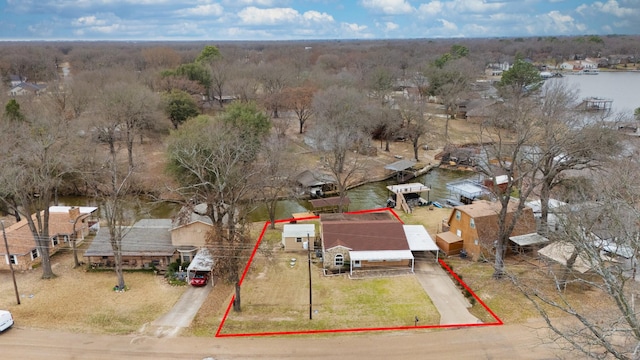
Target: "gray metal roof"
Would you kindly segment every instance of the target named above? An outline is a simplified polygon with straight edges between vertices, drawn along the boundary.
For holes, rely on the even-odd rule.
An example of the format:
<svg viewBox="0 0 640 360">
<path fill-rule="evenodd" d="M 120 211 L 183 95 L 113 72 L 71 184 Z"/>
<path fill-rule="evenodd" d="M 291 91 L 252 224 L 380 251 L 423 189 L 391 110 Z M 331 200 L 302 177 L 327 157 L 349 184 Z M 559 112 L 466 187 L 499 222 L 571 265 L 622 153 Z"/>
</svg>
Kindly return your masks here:
<svg viewBox="0 0 640 360">
<path fill-rule="evenodd" d="M 122 251 L 122 256 L 171 256 L 176 250 L 172 244 L 170 235 L 171 223 L 171 219 L 143 219 L 134 224 L 133 227 L 123 228 Z M 83 256 L 113 256 L 113 251 L 110 242 L 109 228 L 102 227 L 98 232 Z"/>
<path fill-rule="evenodd" d="M 388 170 L 397 171 L 402 171 L 412 167 L 416 164 L 416 161 L 407 159 L 403 159 L 390 164 L 385 166 L 384 168 Z"/>
</svg>

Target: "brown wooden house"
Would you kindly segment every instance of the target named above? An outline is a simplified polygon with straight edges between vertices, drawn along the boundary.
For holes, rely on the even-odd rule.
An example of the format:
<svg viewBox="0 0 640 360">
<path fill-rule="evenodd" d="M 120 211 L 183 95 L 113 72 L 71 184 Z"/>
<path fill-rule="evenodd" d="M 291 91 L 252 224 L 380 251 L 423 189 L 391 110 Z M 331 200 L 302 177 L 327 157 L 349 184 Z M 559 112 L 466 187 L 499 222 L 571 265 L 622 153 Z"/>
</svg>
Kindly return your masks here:
<svg viewBox="0 0 640 360">
<path fill-rule="evenodd" d="M 436 244 L 448 255 L 458 254 L 463 250 L 474 260 L 479 260 L 481 256 L 492 256 L 495 242 L 498 237 L 498 219 L 501 206 L 500 202 L 492 202 L 484 200 L 478 200 L 468 205 L 458 206 L 453 209 L 446 225 L 448 231 L 436 235 Z M 536 224 L 532 208 L 525 207 L 520 215 L 510 236 L 515 236 L 536 233 Z M 508 206 L 507 222 L 511 219 L 517 208 L 517 202 L 511 201 Z"/>
</svg>

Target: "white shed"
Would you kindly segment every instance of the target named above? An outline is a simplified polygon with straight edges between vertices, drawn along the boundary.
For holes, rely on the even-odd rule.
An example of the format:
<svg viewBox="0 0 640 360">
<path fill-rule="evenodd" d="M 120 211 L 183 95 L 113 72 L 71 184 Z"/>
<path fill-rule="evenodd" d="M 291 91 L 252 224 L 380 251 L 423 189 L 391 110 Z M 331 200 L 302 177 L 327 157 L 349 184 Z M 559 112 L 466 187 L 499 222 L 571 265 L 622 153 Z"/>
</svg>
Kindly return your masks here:
<svg viewBox="0 0 640 360">
<path fill-rule="evenodd" d="M 315 232 L 315 224 L 286 224 L 283 226 L 282 239 L 282 244 L 285 251 L 314 250 Z"/>
</svg>

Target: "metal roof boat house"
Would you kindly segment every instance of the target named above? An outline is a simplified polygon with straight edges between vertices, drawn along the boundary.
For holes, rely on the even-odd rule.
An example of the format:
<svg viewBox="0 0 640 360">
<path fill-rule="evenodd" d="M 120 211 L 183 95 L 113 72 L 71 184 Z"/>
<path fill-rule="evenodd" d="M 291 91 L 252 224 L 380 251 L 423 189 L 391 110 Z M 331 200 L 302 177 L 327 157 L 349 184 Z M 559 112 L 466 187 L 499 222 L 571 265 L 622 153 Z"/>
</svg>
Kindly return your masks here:
<svg viewBox="0 0 640 360">
<path fill-rule="evenodd" d="M 421 183 L 408 183 L 406 184 L 390 185 L 386 188 L 393 194 L 387 203 L 388 207 L 395 208 L 399 206 L 407 213 L 412 213 L 412 206 L 419 205 L 426 205 L 429 201 L 429 193 L 431 188 Z M 426 200 L 422 197 L 425 192 L 426 194 Z"/>
</svg>

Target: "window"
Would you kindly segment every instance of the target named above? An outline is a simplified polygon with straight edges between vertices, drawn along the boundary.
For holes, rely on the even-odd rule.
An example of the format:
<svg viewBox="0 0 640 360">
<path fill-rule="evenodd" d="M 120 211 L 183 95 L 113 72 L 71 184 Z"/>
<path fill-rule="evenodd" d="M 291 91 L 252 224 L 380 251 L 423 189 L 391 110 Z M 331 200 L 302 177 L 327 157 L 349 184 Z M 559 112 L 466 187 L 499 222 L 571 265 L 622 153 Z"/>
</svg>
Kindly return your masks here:
<svg viewBox="0 0 640 360">
<path fill-rule="evenodd" d="M 344 256 L 341 254 L 336 254 L 334 258 L 334 266 L 343 266 L 344 264 Z"/>
<path fill-rule="evenodd" d="M 355 260 L 354 263 L 354 267 L 361 267 L 361 261 L 359 260 Z"/>
<path fill-rule="evenodd" d="M 475 228 L 475 223 L 474 218 L 471 218 L 470 221 L 470 226 L 471 228 Z"/>
<path fill-rule="evenodd" d="M 182 257 L 181 262 L 183 263 L 190 262 L 191 260 L 191 255 L 188 253 L 182 253 L 181 255 Z"/>
<path fill-rule="evenodd" d="M 52 245 L 53 247 L 57 246 L 59 242 L 58 240 L 58 236 L 56 235 L 57 236 L 53 236 L 52 241 Z"/>
<path fill-rule="evenodd" d="M 8 265 L 9 263 L 16 266 L 17 262 L 17 256 L 15 255 L 9 255 L 8 258 L 5 254 L 5 260 Z"/>
<path fill-rule="evenodd" d="M 302 242 L 302 238 L 301 237 L 297 237 L 296 240 L 297 243 L 301 243 Z"/>
<path fill-rule="evenodd" d="M 33 260 L 37 258 L 38 258 L 39 254 L 37 249 L 33 249 L 31 252 L 31 254 L 32 260 Z"/>
<path fill-rule="evenodd" d="M 456 220 L 460 220 L 461 218 L 461 212 L 458 210 L 457 209 L 455 214 Z"/>
</svg>

